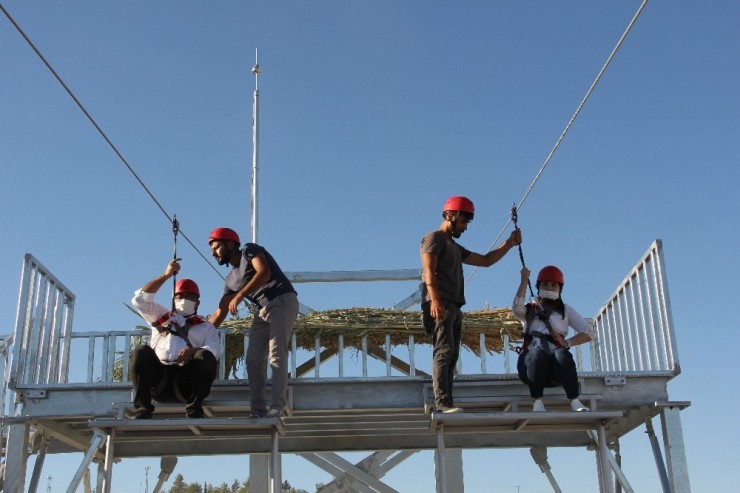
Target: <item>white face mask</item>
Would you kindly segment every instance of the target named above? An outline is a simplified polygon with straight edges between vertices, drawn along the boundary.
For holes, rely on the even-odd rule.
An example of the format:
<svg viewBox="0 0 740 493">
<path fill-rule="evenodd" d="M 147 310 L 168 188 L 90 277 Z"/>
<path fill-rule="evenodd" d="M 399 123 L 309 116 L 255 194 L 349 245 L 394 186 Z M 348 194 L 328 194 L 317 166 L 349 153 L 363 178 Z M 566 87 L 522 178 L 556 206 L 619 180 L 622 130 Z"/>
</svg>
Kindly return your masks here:
<svg viewBox="0 0 740 493">
<path fill-rule="evenodd" d="M 545 290 L 540 290 L 538 295 L 542 298 L 552 300 L 557 300 L 560 296 L 558 292 Z"/>
<path fill-rule="evenodd" d="M 179 299 L 175 299 L 175 309 L 176 313 L 182 316 L 186 317 L 194 314 L 196 310 L 196 303 L 197 302 L 181 298 Z"/>
</svg>

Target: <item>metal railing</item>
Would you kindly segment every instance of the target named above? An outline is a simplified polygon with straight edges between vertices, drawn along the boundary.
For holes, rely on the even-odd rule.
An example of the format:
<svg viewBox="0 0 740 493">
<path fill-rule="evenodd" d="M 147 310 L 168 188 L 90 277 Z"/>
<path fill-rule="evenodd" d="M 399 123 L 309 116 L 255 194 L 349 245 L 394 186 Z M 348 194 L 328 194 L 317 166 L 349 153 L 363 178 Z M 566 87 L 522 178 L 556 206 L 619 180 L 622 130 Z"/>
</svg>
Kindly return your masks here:
<svg viewBox="0 0 740 493">
<path fill-rule="evenodd" d="M 124 382 L 129 380 L 128 357 L 132 344 L 147 342 L 149 328 L 103 332 L 70 332 L 74 296 L 30 255 L 25 256 L 14 344 L 9 339 L 1 349 L 6 356 L 12 347 L 9 388 L 21 385 Z M 679 371 L 678 361 L 660 240 L 656 240 L 594 319 L 598 339 L 589 346 L 577 346 L 575 356 L 579 371 L 611 372 L 636 371 Z M 419 344 L 411 334 L 406 344 L 392 344 L 389 335 L 381 345 L 370 344 L 364 336 L 359 347 L 345 347 L 343 335 L 332 335 L 333 339 L 316 338 L 312 348 L 300 349 L 293 334 L 290 368 L 292 378 L 417 377 L 431 374 L 431 348 L 429 344 Z M 511 374 L 516 372 L 516 354 L 506 349 L 502 355 L 481 350 L 478 355 L 462 348 L 457 370 L 459 375 Z M 242 353 L 226 367 L 226 358 L 221 358 L 218 379 L 246 378 L 244 363 L 249 336 L 245 333 Z M 509 347 L 509 336 L 504 330 L 501 335 L 504 349 Z M 222 348 L 227 346 L 227 330 L 221 330 Z M 487 348 L 486 334 L 480 333 L 480 348 Z"/>
<path fill-rule="evenodd" d="M 69 350 L 75 296 L 39 262 L 30 254 L 25 254 L 23 265 L 11 364 L 10 369 L 9 387 L 13 389 L 20 384 L 35 384 L 64 383 L 68 374 Z"/>
<path fill-rule="evenodd" d="M 665 269 L 663 258 L 662 240 L 655 240 L 648 250 L 593 319 L 598 336 L 592 354 L 592 365 L 595 371 L 668 371 L 678 374 L 680 370 Z"/>
</svg>

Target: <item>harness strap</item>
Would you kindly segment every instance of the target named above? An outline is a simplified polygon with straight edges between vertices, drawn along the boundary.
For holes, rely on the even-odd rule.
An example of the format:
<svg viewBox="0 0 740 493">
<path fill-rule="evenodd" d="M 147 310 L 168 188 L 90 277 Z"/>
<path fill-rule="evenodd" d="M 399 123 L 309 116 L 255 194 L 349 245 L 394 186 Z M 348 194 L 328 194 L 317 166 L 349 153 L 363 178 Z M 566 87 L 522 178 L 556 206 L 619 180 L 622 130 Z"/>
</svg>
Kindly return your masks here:
<svg viewBox="0 0 740 493">
<path fill-rule="evenodd" d="M 194 325 L 198 325 L 206 320 L 195 314 L 186 318 L 186 323 L 182 326 L 181 326 L 171 319 L 172 312 L 167 312 L 151 325 L 161 334 L 166 332 L 180 337 L 185 340 L 186 343 L 189 348 L 194 348 L 188 338 L 189 329 Z"/>
</svg>

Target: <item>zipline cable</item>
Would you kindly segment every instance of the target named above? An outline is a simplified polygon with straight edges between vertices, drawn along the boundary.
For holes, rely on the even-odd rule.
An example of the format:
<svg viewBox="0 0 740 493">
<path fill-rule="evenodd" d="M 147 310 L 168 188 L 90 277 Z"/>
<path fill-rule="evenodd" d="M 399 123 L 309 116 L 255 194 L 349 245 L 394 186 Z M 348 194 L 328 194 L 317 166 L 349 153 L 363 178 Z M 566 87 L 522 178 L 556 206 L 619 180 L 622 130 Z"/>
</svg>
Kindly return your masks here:
<svg viewBox="0 0 740 493">
<path fill-rule="evenodd" d="M 117 148 L 101 128 L 63 80 L 12 17 L 2 4 L 0 4 L 0 9 L 27 43 L 57 80 L 98 132 L 108 144 L 114 152 L 169 221 L 171 224 L 173 220 L 161 204 Z M 185 233 L 180 232 L 185 240 L 193 247 L 203 260 L 224 280 L 224 277 L 215 267 L 210 261 L 194 244 Z"/>
<path fill-rule="evenodd" d="M 607 59 L 593 82 L 564 129 L 520 201 L 516 209 L 520 210 L 526 201 L 527 198 L 547 166 L 556 151 L 576 119 L 609 65 L 644 9 L 648 0 L 643 1 Z M 492 243 L 488 250 L 492 250 L 512 221 L 511 217 L 504 225 Z M 466 286 L 479 267 L 475 267 L 465 282 Z"/>
</svg>

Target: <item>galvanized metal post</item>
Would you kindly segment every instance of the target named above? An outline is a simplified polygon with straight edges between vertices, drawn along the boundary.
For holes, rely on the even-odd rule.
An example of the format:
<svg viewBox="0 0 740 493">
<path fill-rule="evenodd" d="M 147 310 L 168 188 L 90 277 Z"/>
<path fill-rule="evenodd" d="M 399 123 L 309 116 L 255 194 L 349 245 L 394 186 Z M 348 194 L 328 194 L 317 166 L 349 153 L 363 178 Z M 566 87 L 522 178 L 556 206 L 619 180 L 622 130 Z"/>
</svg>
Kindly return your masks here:
<svg viewBox="0 0 740 493">
<path fill-rule="evenodd" d="M 661 421 L 663 434 L 665 454 L 667 458 L 667 463 L 671 489 L 671 493 L 690 493 L 691 489 L 689 479 L 687 462 L 680 418 L 680 410 L 676 407 L 669 407 L 661 410 Z"/>
</svg>

